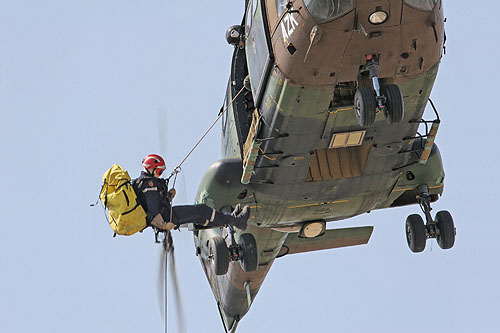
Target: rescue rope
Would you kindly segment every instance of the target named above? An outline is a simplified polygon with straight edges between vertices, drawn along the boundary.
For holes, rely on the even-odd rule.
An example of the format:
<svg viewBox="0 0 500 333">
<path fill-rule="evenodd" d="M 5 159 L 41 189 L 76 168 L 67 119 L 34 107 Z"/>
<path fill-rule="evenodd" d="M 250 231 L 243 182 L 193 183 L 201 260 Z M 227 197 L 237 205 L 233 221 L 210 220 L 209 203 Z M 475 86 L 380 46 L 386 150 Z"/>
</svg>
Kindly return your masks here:
<svg viewBox="0 0 500 333">
<path fill-rule="evenodd" d="M 173 203 L 174 197 L 172 197 L 168 200 L 170 200 L 170 217 L 169 222 L 172 223 L 173 223 Z M 177 169 L 178 168 L 174 169 L 175 175 L 173 184 L 172 188 L 175 189 L 175 187 L 177 176 L 180 171 L 180 169 L 179 167 L 179 171 L 175 172 Z"/>
<path fill-rule="evenodd" d="M 175 167 L 168 179 L 175 175 L 175 176 L 180 172 L 182 171 L 181 167 L 184 163 L 208 134 L 227 110 L 234 102 L 245 89 L 244 85 L 233 99 L 228 104 L 219 114 L 217 118 L 203 135 L 189 152 L 180 163 L 177 167 Z"/>
</svg>

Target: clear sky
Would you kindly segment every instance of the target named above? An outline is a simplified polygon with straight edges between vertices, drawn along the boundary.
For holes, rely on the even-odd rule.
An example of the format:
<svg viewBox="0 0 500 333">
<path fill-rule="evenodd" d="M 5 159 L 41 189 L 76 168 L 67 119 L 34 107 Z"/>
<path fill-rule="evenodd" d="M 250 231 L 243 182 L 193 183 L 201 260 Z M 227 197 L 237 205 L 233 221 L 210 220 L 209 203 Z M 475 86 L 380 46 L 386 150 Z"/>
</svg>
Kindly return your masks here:
<svg viewBox="0 0 500 333">
<path fill-rule="evenodd" d="M 223 38 L 227 27 L 241 22 L 244 0 L 196 1 L 21 1 L 0 1 L 0 170 L 2 175 L 0 253 L 0 332 L 161 332 L 163 327 L 156 296 L 158 249 L 151 230 L 129 237 L 113 237 L 100 207 L 88 207 L 97 200 L 102 174 L 113 162 L 123 165 L 133 176 L 139 174 L 141 157 L 159 150 L 156 109 L 166 108 L 169 122 L 161 138 L 167 147 L 169 170 L 180 161 L 216 117 L 224 98 L 232 51 Z M 295 255 L 276 260 L 248 315 L 242 321 L 237 332 L 497 332 L 500 297 L 498 190 L 500 182 L 497 176 L 500 162 L 498 140 L 499 109 L 498 58 L 500 52 L 497 22 L 500 8 L 497 1 L 468 2 L 444 0 L 448 46 L 432 96 L 443 120 L 437 139 L 444 161 L 446 175 L 444 196 L 434 205 L 434 210 L 451 210 L 457 227 L 456 246 L 445 252 L 430 240 L 424 253 L 415 255 L 407 249 L 403 226 L 407 215 L 420 212 L 417 206 L 373 212 L 348 221 L 329 224 L 329 228 L 359 225 L 375 225 L 374 235 L 367 246 Z M 222 332 L 222 328 L 213 296 L 194 251 L 191 233 L 184 231 L 175 234 L 178 266 L 189 332 Z M 187 195 L 180 194 L 176 204 L 193 201 L 197 186 L 207 167 L 220 156 L 220 125 L 188 160 L 184 169 Z"/>
</svg>

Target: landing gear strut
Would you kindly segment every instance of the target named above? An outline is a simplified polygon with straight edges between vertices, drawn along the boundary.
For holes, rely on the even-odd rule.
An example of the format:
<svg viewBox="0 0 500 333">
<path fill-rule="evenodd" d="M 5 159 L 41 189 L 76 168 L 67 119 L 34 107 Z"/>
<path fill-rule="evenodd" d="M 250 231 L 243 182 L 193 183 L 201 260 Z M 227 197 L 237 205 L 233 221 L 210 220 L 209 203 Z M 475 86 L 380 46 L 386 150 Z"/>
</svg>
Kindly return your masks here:
<svg viewBox="0 0 500 333">
<path fill-rule="evenodd" d="M 227 273 L 230 261 L 239 261 L 241 268 L 246 272 L 250 272 L 255 271 L 258 267 L 258 253 L 256 241 L 253 235 L 249 233 L 245 233 L 240 236 L 238 244 L 235 239 L 235 229 L 229 225 L 230 244 L 228 247 L 225 240 L 221 236 L 216 236 L 211 239 L 209 243 L 209 259 L 216 275 L 223 275 Z"/>
<path fill-rule="evenodd" d="M 359 124 L 363 127 L 369 127 L 373 125 L 375 121 L 375 116 L 377 108 L 383 112 L 388 122 L 393 123 L 398 123 L 402 121 L 404 116 L 404 107 L 402 95 L 398 86 L 394 84 L 390 84 L 381 86 L 379 81 L 378 72 L 379 67 L 376 55 L 369 55 L 366 57 L 367 63 L 360 69 L 360 75 L 367 72 L 372 82 L 372 87 L 359 87 L 355 93 L 354 102 L 355 113 Z"/>
<path fill-rule="evenodd" d="M 436 238 L 439 246 L 443 249 L 449 249 L 453 247 L 455 240 L 456 231 L 454 225 L 453 219 L 451 215 L 448 211 L 440 211 L 436 214 L 435 219 L 432 219 L 431 213 L 431 198 L 428 192 L 428 185 L 419 185 L 417 188 L 417 200 L 425 216 L 426 220 L 425 225 L 421 216 L 417 214 L 409 215 L 406 221 L 406 235 L 408 245 L 411 251 L 416 253 L 421 252 L 425 249 L 426 240 L 430 238 Z"/>
</svg>

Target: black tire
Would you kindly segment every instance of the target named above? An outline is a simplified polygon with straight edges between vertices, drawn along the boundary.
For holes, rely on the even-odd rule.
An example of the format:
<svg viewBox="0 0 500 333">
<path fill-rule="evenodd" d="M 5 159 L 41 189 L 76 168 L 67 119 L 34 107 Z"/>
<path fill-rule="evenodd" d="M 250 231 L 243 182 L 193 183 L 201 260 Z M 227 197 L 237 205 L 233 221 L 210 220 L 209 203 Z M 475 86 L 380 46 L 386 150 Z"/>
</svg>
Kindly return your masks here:
<svg viewBox="0 0 500 333">
<path fill-rule="evenodd" d="M 412 252 L 417 253 L 421 252 L 425 249 L 427 236 L 426 235 L 426 229 L 423 220 L 421 216 L 417 214 L 413 214 L 408 216 L 406 220 L 406 232 L 407 242 L 409 247 Z"/>
<path fill-rule="evenodd" d="M 210 256 L 209 257 L 214 269 L 216 275 L 223 275 L 227 273 L 230 261 L 230 257 L 229 250 L 223 238 L 219 236 L 215 236 L 210 240 L 209 245 L 209 252 Z"/>
<path fill-rule="evenodd" d="M 384 110 L 384 114 L 388 122 L 392 124 L 395 123 L 399 123 L 403 120 L 404 116 L 404 106 L 403 99 L 400 88 L 394 84 L 389 84 L 381 87 L 381 94 L 386 97 L 386 101 Z"/>
<path fill-rule="evenodd" d="M 356 91 L 354 98 L 354 108 L 356 117 L 360 126 L 367 128 L 372 126 L 375 122 L 376 110 L 376 106 L 375 93 L 373 89 L 366 87 L 359 87 Z"/>
<path fill-rule="evenodd" d="M 245 233 L 240 236 L 239 243 L 240 247 L 242 251 L 242 255 L 240 259 L 240 264 L 242 268 L 245 272 L 251 272 L 256 270 L 258 266 L 258 253 L 256 241 L 253 235 L 249 233 Z"/>
<path fill-rule="evenodd" d="M 443 249 L 450 249 L 454 246 L 455 240 L 455 229 L 453 219 L 451 215 L 448 211 L 440 211 L 435 215 L 435 220 L 437 224 L 438 233 L 436 238 L 439 246 Z"/>
</svg>

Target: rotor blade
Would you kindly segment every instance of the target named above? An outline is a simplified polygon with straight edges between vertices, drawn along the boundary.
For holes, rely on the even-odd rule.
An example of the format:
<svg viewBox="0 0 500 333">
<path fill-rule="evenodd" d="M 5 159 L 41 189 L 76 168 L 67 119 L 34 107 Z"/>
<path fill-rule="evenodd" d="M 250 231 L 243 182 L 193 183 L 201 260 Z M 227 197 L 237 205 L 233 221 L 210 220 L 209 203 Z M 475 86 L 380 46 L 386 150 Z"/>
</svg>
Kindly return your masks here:
<svg viewBox="0 0 500 333">
<path fill-rule="evenodd" d="M 182 333 L 187 332 L 186 320 L 185 319 L 182 300 L 178 280 L 176 269 L 174 251 L 172 247 L 169 252 L 170 261 L 169 270 L 171 277 L 171 281 L 172 287 L 174 291 L 174 295 L 176 304 L 176 308 L 178 328 L 178 332 Z"/>
<path fill-rule="evenodd" d="M 164 159 L 168 160 L 169 157 L 168 152 L 168 113 L 167 109 L 161 107 L 156 110 L 157 115 L 158 137 L 158 144 L 160 154 Z M 177 192 L 176 197 L 176 204 L 188 204 L 187 197 L 187 190 L 185 176 L 182 171 L 178 177 L 177 176 L 175 187 Z M 170 183 L 170 187 L 174 185 L 173 183 Z"/>
<path fill-rule="evenodd" d="M 168 113 L 166 109 L 162 107 L 161 107 L 156 110 L 157 119 L 159 151 L 161 156 L 165 159 L 167 158 L 167 148 L 168 150 L 167 143 L 167 131 L 168 117 Z"/>
<path fill-rule="evenodd" d="M 186 205 L 188 204 L 187 197 L 187 190 L 184 172 L 181 172 L 178 176 L 176 182 L 176 192 L 177 190 L 176 199 L 176 204 L 179 205 Z"/>
<path fill-rule="evenodd" d="M 157 284 L 157 293 L 159 309 L 163 322 L 165 322 L 165 303 L 166 291 L 165 280 L 166 266 L 167 254 L 162 245 L 158 254 L 159 261 L 158 265 Z"/>
</svg>

